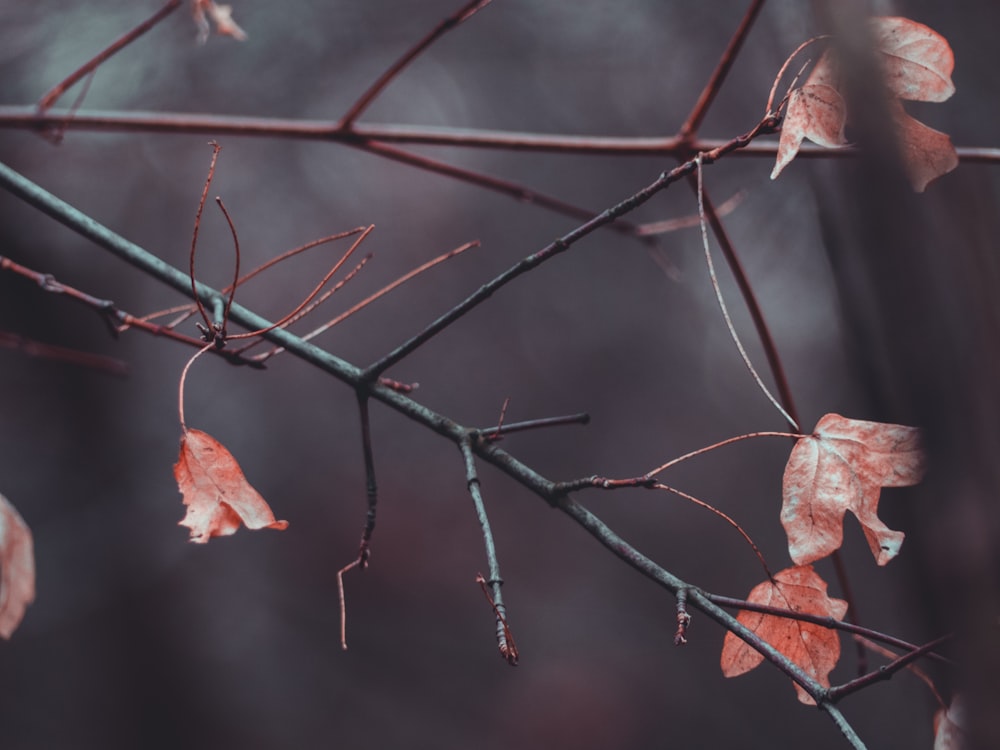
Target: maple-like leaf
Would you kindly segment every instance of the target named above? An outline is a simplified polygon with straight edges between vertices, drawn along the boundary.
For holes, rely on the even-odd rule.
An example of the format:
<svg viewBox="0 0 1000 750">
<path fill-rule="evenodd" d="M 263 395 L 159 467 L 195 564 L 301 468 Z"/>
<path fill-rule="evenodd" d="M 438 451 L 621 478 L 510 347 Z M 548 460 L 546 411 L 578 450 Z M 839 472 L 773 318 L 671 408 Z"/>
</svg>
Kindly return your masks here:
<svg viewBox="0 0 1000 750">
<path fill-rule="evenodd" d="M 849 419 L 836 414 L 827 414 L 819 420 L 813 434 L 799 439 L 793 448 L 784 472 L 781 520 L 789 540 L 789 554 L 796 564 L 803 565 L 825 557 L 842 545 L 844 513 L 849 510 L 858 518 L 877 564 L 884 565 L 897 555 L 904 537 L 903 533 L 889 529 L 877 516 L 881 488 L 913 485 L 921 480 L 925 470 L 925 457 L 920 445 L 918 428 L 900 425 Z"/>
<path fill-rule="evenodd" d="M 878 17 L 870 20 L 869 24 L 883 74 L 889 108 L 897 134 L 904 168 L 914 190 L 921 193 L 930 181 L 954 169 L 958 163 L 957 154 L 948 135 L 927 127 L 907 114 L 898 99 L 934 102 L 946 101 L 956 91 L 950 76 L 954 68 L 954 56 L 945 38 L 925 25 L 900 17 Z M 791 92 L 782 126 L 776 161 L 770 179 L 775 179 L 797 154 L 804 137 L 826 148 L 845 146 L 844 128 L 850 118 L 842 94 L 838 63 L 832 49 L 824 53 L 803 85 Z"/>
<path fill-rule="evenodd" d="M 180 457 L 174 467 L 174 474 L 188 511 L 180 524 L 191 529 L 190 542 L 206 543 L 212 536 L 232 535 L 242 524 L 253 530 L 267 528 L 282 530 L 288 527 L 288 521 L 278 521 L 264 499 L 247 481 L 237 461 L 223 445 L 206 433 L 195 429 L 187 429 L 181 439 Z"/>
<path fill-rule="evenodd" d="M 738 621 L 759 636 L 825 687 L 830 687 L 829 674 L 837 663 L 840 653 L 840 641 L 836 631 L 811 623 L 742 609 L 738 615 Z M 769 580 L 755 586 L 747 598 L 747 602 L 842 620 L 848 608 L 847 601 L 827 597 L 827 585 L 809 564 L 786 569 L 776 574 L 773 581 Z M 763 660 L 763 654 L 729 631 L 725 636 L 720 663 L 725 677 L 735 677 L 756 668 Z M 813 699 L 796 683 L 798 698 L 802 703 L 813 704 Z"/>
<path fill-rule="evenodd" d="M 0 638 L 9 639 L 22 620 L 26 609 L 35 598 L 35 566 L 31 531 L 15 508 L 4 496 L 0 493 Z"/>
<path fill-rule="evenodd" d="M 211 0 L 192 0 L 192 12 L 195 23 L 198 29 L 197 41 L 201 44 L 205 44 L 210 34 L 212 25 L 214 25 L 217 35 L 230 36 L 240 41 L 246 40 L 247 36 L 243 29 L 232 19 L 232 7 L 228 5 L 220 5 Z"/>
</svg>

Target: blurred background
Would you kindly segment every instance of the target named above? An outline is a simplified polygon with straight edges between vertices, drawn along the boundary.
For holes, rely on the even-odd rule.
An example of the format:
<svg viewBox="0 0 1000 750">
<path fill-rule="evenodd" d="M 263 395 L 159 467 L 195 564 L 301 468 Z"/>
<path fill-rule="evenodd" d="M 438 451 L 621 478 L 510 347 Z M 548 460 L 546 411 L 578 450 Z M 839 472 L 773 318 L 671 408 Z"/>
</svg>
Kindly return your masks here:
<svg viewBox="0 0 1000 750">
<path fill-rule="evenodd" d="M 724 632 L 695 612 L 687 647 L 674 648 L 674 600 L 615 559 L 568 519 L 487 465 L 480 469 L 522 664 L 513 670 L 496 653 L 492 614 L 474 579 L 487 563 L 456 447 L 380 406 L 371 409 L 380 508 L 369 570 L 346 577 L 349 651 L 340 651 L 336 571 L 354 558 L 365 513 L 364 475 L 355 394 L 314 368 L 282 354 L 260 372 L 202 357 L 187 378 L 186 421 L 223 441 L 288 528 L 189 544 L 172 469 L 178 450 L 177 379 L 192 350 L 133 330 L 114 341 L 97 315 L 9 273 L 0 276 L 0 331 L 123 360 L 131 370 L 125 378 L 0 348 L 0 489 L 33 528 L 38 570 L 38 599 L 11 640 L 0 644 L 0 748 L 408 747 L 435 748 L 843 747 L 829 718 L 796 702 L 791 684 L 771 667 L 728 681 L 717 666 Z M 507 398 L 507 422 L 586 411 L 591 424 L 507 437 L 502 446 L 549 478 L 639 475 L 677 455 L 740 433 L 784 428 L 741 364 L 714 300 L 696 227 L 664 235 L 657 250 L 611 231 L 599 232 L 512 284 L 386 374 L 419 385 L 417 400 L 465 425 L 494 425 Z M 498 0 L 429 49 L 382 94 L 360 121 L 580 135 L 670 136 L 681 126 L 745 10 L 746 2 Z M 359 275 L 298 330 L 323 321 L 432 257 L 475 238 L 482 245 L 418 278 L 316 341 L 359 367 L 371 363 L 507 267 L 580 223 L 529 204 L 332 143 L 226 136 L 211 194 L 222 196 L 239 230 L 245 269 L 312 239 L 361 225 L 376 225 L 361 250 L 375 255 Z M 98 69 L 82 108 L 335 120 L 406 49 L 461 4 L 454 0 L 288 3 L 232 0 L 247 42 L 213 36 L 200 47 L 187 5 Z M 740 192 L 743 200 L 724 220 L 772 327 L 806 431 L 826 412 L 887 421 L 916 419 L 912 403 L 881 399 L 840 279 L 830 227 L 867 229 L 842 160 L 797 160 L 773 183 L 770 159 L 739 156 L 706 169 L 706 187 L 718 203 Z M 69 132 L 59 147 L 26 130 L 0 130 L 0 158 L 48 190 L 176 266 L 186 266 L 195 210 L 211 154 L 206 135 Z M 919 643 L 965 624 L 930 569 L 968 543 L 963 527 L 993 533 L 973 511 L 933 545 L 942 504 L 954 500 L 939 481 L 933 491 L 884 490 L 880 515 L 911 535 L 894 564 L 877 569 L 853 517 L 847 524 L 843 553 L 864 625 Z M 639 549 L 682 578 L 715 593 L 744 597 L 764 576 L 746 544 L 718 518 L 671 495 L 634 490 L 578 498 Z M 158 2 L 0 3 L 0 104 L 25 106 L 158 7 Z M 1000 99 L 996 3 L 876 2 L 873 12 L 906 15 L 943 33 L 955 50 L 957 95 L 947 103 L 907 109 L 963 146 L 997 146 Z M 138 315 L 179 304 L 184 299 L 5 193 L 0 195 L 2 254 Z M 790 565 L 778 516 L 787 440 L 747 441 L 680 465 L 662 479 L 737 518 L 776 570 Z M 633 194 L 675 163 L 653 157 L 587 156 L 426 147 L 415 151 L 540 190 L 597 212 Z M 806 3 L 777 0 L 766 5 L 700 132 L 726 140 L 751 128 L 762 115 L 774 74 L 799 42 L 828 30 Z M 998 168 L 964 163 L 913 201 L 909 222 L 931 216 L 949 242 L 940 255 L 995 246 Z M 842 708 L 871 747 L 931 748 L 935 699 L 920 681 L 907 672 L 845 701 Z M 240 291 L 237 301 L 272 319 L 293 308 L 346 246 L 341 242 L 283 264 Z M 222 217 L 209 205 L 199 239 L 198 276 L 218 288 L 232 277 L 232 243 Z M 961 362 L 927 345 L 923 357 L 955 378 L 920 392 L 927 404 L 965 389 L 957 374 L 994 359 L 971 339 Z M 681 182 L 633 214 L 636 223 L 696 214 L 694 193 Z M 721 270 L 723 289 L 751 357 L 764 374 L 765 360 L 728 271 Z M 835 683 L 856 674 L 855 646 L 846 640 Z M 953 580 L 968 598 L 991 577 Z M 927 328 L 922 337 L 962 338 L 954 328 Z M 817 568 L 840 596 L 829 561 Z M 932 669 L 946 698 L 955 683 Z"/>
</svg>

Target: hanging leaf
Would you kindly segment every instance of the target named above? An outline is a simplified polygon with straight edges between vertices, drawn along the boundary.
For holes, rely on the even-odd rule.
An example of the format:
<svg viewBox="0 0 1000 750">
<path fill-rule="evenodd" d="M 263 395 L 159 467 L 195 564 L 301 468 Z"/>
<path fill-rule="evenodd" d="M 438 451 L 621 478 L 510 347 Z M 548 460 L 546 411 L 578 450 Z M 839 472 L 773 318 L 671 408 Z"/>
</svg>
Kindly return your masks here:
<svg viewBox="0 0 1000 750">
<path fill-rule="evenodd" d="M 204 44 L 210 35 L 212 26 L 214 25 L 216 33 L 223 36 L 229 36 L 240 41 L 246 40 L 247 36 L 243 29 L 232 19 L 232 7 L 228 5 L 220 5 L 211 0 L 192 0 L 192 12 L 195 23 L 198 29 L 197 39 L 200 44 Z"/>
<path fill-rule="evenodd" d="M 847 145 L 844 130 L 847 118 L 846 105 L 838 89 L 838 76 L 835 59 L 829 50 L 823 54 L 802 86 L 791 92 L 782 125 L 776 162 L 770 178 L 775 179 L 797 154 L 805 137 L 827 149 Z"/>
<path fill-rule="evenodd" d="M 31 531 L 15 508 L 4 496 L 0 493 L 0 638 L 9 639 L 22 620 L 27 607 L 35 599 L 35 566 Z"/>
<path fill-rule="evenodd" d="M 837 663 L 840 653 L 840 641 L 836 631 L 811 623 L 742 609 L 737 620 L 764 640 L 811 676 L 821 685 L 829 687 L 829 674 Z M 842 620 L 848 608 L 847 601 L 827 597 L 827 585 L 810 565 L 785 569 L 753 589 L 747 598 L 747 602 Z M 725 677 L 735 677 L 756 668 L 763 660 L 763 655 L 733 633 L 727 631 L 721 655 L 721 667 Z M 814 704 L 813 699 L 796 683 L 798 698 L 803 703 Z"/>
<path fill-rule="evenodd" d="M 871 18 L 869 24 L 883 73 L 889 108 L 898 136 L 904 169 L 915 191 L 922 192 L 930 181 L 954 169 L 958 163 L 957 154 L 948 136 L 928 127 L 906 114 L 899 99 L 934 102 L 946 101 L 956 91 L 950 76 L 954 68 L 954 55 L 945 38 L 925 25 L 900 17 Z M 843 129 L 849 121 L 834 48 L 824 53 L 803 85 L 791 92 L 782 126 L 776 161 L 770 179 L 775 179 L 797 154 L 805 137 L 826 149 L 847 145 Z"/>
<path fill-rule="evenodd" d="M 813 434 L 797 440 L 784 471 L 781 520 L 789 540 L 789 554 L 796 564 L 803 565 L 825 557 L 841 546 L 843 535 L 843 518 L 846 511 L 851 511 L 860 521 L 871 550 L 879 565 L 884 565 L 897 554 L 904 538 L 904 533 L 889 529 L 877 516 L 881 488 L 912 485 L 921 481 L 925 468 L 925 458 L 919 442 L 919 430 L 915 427 L 848 419 L 836 414 L 826 414 L 817 424 Z"/>
<path fill-rule="evenodd" d="M 247 481 L 237 461 L 225 447 L 209 435 L 196 429 L 187 429 L 181 439 L 180 457 L 173 470 L 188 511 L 180 524 L 191 529 L 190 542 L 206 543 L 212 536 L 232 535 L 241 524 L 252 530 L 267 528 L 285 530 L 289 522 L 276 520 L 266 501 Z"/>
</svg>

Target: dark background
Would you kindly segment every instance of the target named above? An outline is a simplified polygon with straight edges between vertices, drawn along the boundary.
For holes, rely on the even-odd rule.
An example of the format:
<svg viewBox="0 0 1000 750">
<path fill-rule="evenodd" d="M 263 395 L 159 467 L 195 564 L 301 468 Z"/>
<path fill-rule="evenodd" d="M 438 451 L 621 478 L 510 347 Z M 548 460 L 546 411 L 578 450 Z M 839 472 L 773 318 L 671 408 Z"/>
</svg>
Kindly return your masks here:
<svg viewBox="0 0 1000 750">
<path fill-rule="evenodd" d="M 561 514 L 487 466 L 481 470 L 522 665 L 512 670 L 496 655 L 492 615 L 473 578 L 486 564 L 457 449 L 376 404 L 372 414 L 380 503 L 371 568 L 347 577 L 349 652 L 341 653 L 335 572 L 354 557 L 366 507 L 355 394 L 308 365 L 282 356 L 260 373 L 203 357 L 187 380 L 186 421 L 224 441 L 289 531 L 246 532 L 202 546 L 188 545 L 172 466 L 178 454 L 177 379 L 190 350 L 134 331 L 112 341 L 97 316 L 9 274 L 0 276 L 0 330 L 125 360 L 132 369 L 127 380 L 0 349 L 0 489 L 34 530 L 39 596 L 10 642 L 0 644 L 0 748 L 221 747 L 840 747 L 845 744 L 825 715 L 798 704 L 786 679 L 768 666 L 732 681 L 719 673 L 722 630 L 696 613 L 687 647 L 673 648 L 674 601 L 616 560 Z M 420 383 L 417 399 L 466 425 L 490 425 L 509 396 L 508 422 L 587 410 L 591 425 L 508 437 L 503 446 L 549 478 L 637 475 L 689 450 L 747 431 L 782 429 L 782 421 L 754 386 L 729 339 L 707 280 L 697 228 L 665 235 L 657 260 L 637 241 L 602 231 L 508 287 L 392 370 L 390 376 Z M 589 135 L 670 135 L 681 125 L 744 11 L 743 2 L 496 2 L 431 48 L 380 97 L 362 121 Z M 429 273 L 322 337 L 318 343 L 359 366 L 374 360 L 502 270 L 578 223 L 502 196 L 333 144 L 225 137 L 212 194 L 222 195 L 240 230 L 245 268 L 318 236 L 373 222 L 368 267 L 329 304 L 328 317 L 431 257 L 473 238 L 483 246 Z M 295 3 L 236 0 L 233 14 L 250 36 L 244 44 L 216 37 L 197 47 L 186 7 L 101 67 L 84 107 L 336 119 L 398 55 L 459 4 L 444 1 Z M 845 182 L 846 161 L 797 160 L 773 183 L 768 159 L 740 157 L 708 168 L 705 182 L 718 203 L 743 189 L 743 203 L 725 219 L 778 344 L 807 431 L 827 411 L 865 419 L 902 420 L 914 411 L 881 396 L 852 320 L 853 301 L 827 256 L 832 227 L 869 229 L 873 220 L 850 210 L 867 197 Z M 3 130 L 0 153 L 7 163 L 99 221 L 177 266 L 186 264 L 194 213 L 211 152 L 205 136 L 72 132 L 58 148 L 29 132 Z M 944 587 L 974 592 L 982 580 L 929 578 L 942 556 L 968 543 L 962 528 L 994 529 L 972 517 L 946 524 L 949 487 L 932 482 L 933 491 L 884 490 L 881 517 L 912 535 L 893 564 L 877 569 L 854 519 L 847 522 L 844 553 L 863 623 L 917 643 L 959 626 Z M 674 573 L 712 592 L 744 597 L 763 575 L 740 537 L 715 517 L 668 494 L 629 491 L 580 498 L 641 550 Z M 158 6 L 107 1 L 0 4 L 0 104 L 27 104 Z M 947 37 L 956 51 L 955 98 L 908 110 L 963 145 L 995 146 L 999 113 L 996 4 L 915 2 L 875 7 L 926 23 Z M 1 253 L 139 315 L 184 300 L 10 196 L 0 194 Z M 786 440 L 744 442 L 671 470 L 663 479 L 733 515 L 754 538 L 776 570 L 789 564 L 778 516 Z M 674 163 L 649 157 L 570 156 L 427 148 L 423 152 L 600 210 L 637 191 Z M 795 45 L 826 28 L 798 2 L 768 3 L 701 132 L 726 139 L 748 130 L 761 117 L 774 74 Z M 999 177 L 992 166 L 964 164 L 913 200 L 908 220 L 935 218 L 946 255 L 993 243 Z M 905 673 L 845 701 L 844 711 L 871 747 L 930 748 L 934 700 L 920 681 Z M 337 252 L 336 246 L 287 263 L 239 293 L 238 301 L 266 316 L 279 317 L 309 290 Z M 212 208 L 202 226 L 198 273 L 220 287 L 231 275 L 232 249 L 226 225 Z M 635 214 L 636 222 L 689 215 L 697 211 L 693 193 L 681 182 Z M 754 362 L 766 364 L 727 271 L 724 291 Z M 954 376 L 921 397 L 947 400 L 984 350 L 971 347 Z M 968 318 L 922 317 L 926 337 L 960 337 Z M 847 639 L 835 682 L 854 674 L 854 647 Z M 817 566 L 838 596 L 831 566 Z M 946 696 L 953 682 L 933 669 Z"/>
</svg>

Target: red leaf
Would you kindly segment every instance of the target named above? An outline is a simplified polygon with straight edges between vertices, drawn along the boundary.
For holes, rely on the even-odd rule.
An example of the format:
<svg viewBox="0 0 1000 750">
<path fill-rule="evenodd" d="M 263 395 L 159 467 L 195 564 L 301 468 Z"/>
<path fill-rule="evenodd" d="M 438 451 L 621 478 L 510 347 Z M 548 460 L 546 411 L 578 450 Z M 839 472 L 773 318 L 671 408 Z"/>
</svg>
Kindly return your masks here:
<svg viewBox="0 0 1000 750">
<path fill-rule="evenodd" d="M 925 459 L 919 443 L 919 430 L 913 427 L 848 419 L 836 414 L 826 414 L 817 424 L 813 435 L 799 439 L 793 449 L 784 473 L 781 520 L 789 540 L 789 554 L 796 564 L 803 565 L 825 557 L 841 546 L 843 535 L 843 516 L 848 509 L 859 519 L 877 564 L 884 565 L 897 555 L 905 534 L 886 527 L 877 515 L 881 487 L 905 486 L 918 483 L 923 476 Z"/>
<path fill-rule="evenodd" d="M 879 17 L 871 20 L 870 25 L 875 39 L 876 47 L 881 54 L 884 65 L 886 84 L 896 97 L 909 100 L 935 102 L 945 101 L 954 94 L 955 88 L 950 76 L 954 68 L 954 55 L 946 39 L 925 25 L 900 17 Z"/>
<path fill-rule="evenodd" d="M 837 632 L 812 623 L 745 610 L 738 613 L 738 621 L 771 645 L 825 687 L 830 687 L 829 674 L 837 663 L 840 653 L 840 642 Z M 847 610 L 847 601 L 827 597 L 827 585 L 810 566 L 801 566 L 786 569 L 776 574 L 773 581 L 766 581 L 756 586 L 746 599 L 751 603 L 792 610 L 806 614 L 832 617 L 841 621 Z M 763 660 L 763 655 L 730 631 L 725 637 L 721 658 L 722 672 L 727 677 L 735 677 L 756 668 Z M 802 703 L 813 704 L 813 699 L 796 683 L 798 698 Z"/>
<path fill-rule="evenodd" d="M 20 623 L 27 607 L 35 599 L 35 568 L 32 535 L 29 528 L 17 511 L 4 496 L 0 494 L 0 638 L 9 639 Z"/>
<path fill-rule="evenodd" d="M 236 460 L 223 445 L 204 432 L 189 428 L 182 437 L 179 459 L 173 470 L 188 511 L 180 524 L 191 529 L 190 542 L 205 543 L 213 536 L 232 535 L 242 524 L 253 530 L 266 528 L 285 530 L 289 522 L 276 520 L 266 501 L 247 481 Z"/>
<path fill-rule="evenodd" d="M 915 191 L 922 192 L 930 181 L 954 169 L 958 163 L 957 154 L 948 136 L 924 125 L 905 113 L 899 99 L 938 102 L 947 100 L 956 91 L 950 76 L 954 67 L 954 56 L 946 39 L 928 27 L 905 18 L 895 17 L 872 18 L 870 24 L 877 52 L 881 61 L 888 102 L 896 126 L 904 168 Z M 770 179 L 775 179 L 797 154 L 804 137 L 824 147 L 845 146 L 844 127 L 849 118 L 840 90 L 839 66 L 832 48 L 824 53 L 803 85 L 791 93 L 782 126 L 777 157 Z"/>
</svg>

